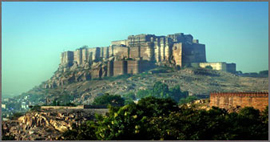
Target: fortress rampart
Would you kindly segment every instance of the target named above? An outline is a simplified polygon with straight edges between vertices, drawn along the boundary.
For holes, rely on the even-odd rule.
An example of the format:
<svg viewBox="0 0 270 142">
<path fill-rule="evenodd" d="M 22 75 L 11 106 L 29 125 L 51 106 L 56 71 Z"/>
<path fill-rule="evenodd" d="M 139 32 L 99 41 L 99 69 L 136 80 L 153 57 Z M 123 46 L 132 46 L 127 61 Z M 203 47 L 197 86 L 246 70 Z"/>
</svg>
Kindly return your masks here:
<svg viewBox="0 0 270 142">
<path fill-rule="evenodd" d="M 205 67 L 206 63 L 205 45 L 199 43 L 199 40 L 193 39 L 193 35 L 186 35 L 182 33 L 178 33 L 174 34 L 171 34 L 167 36 L 157 36 L 153 34 L 149 34 L 131 35 L 125 40 L 112 41 L 110 46 L 105 47 L 101 47 L 89 48 L 86 46 L 80 48 L 73 51 L 66 51 L 61 54 L 61 61 L 60 66 L 64 72 L 71 68 L 74 69 L 80 67 L 86 69 L 90 69 L 92 65 L 96 62 L 105 62 L 107 68 L 99 69 L 92 69 L 94 70 L 91 74 L 92 78 L 98 78 L 106 76 L 113 76 L 127 74 L 135 74 L 140 73 L 157 65 L 164 65 L 164 64 L 181 68 L 181 67 L 195 65 L 195 63 L 197 67 Z M 220 70 L 235 72 L 235 64 L 227 64 Z M 211 64 L 213 66 L 217 65 Z M 110 59 L 113 57 L 113 60 Z"/>
<path fill-rule="evenodd" d="M 211 93 L 210 96 L 210 107 L 214 106 L 217 107 L 228 109 L 233 108 L 237 108 L 242 107 L 240 108 L 247 107 L 255 107 L 253 108 L 258 109 L 261 111 L 265 109 L 268 104 L 268 92 L 240 92 L 238 93 Z"/>
<path fill-rule="evenodd" d="M 193 40 L 193 37 L 190 35 L 185 35 L 182 33 L 176 33 L 178 34 L 173 34 L 166 36 L 159 36 L 148 34 L 134 35 L 128 36 L 128 39 L 124 40 L 112 41 L 110 46 L 106 47 L 101 47 L 89 48 L 85 46 L 74 51 L 67 51 L 62 53 L 61 58 L 61 65 L 73 66 L 72 65 L 75 61 L 77 65 L 81 65 L 90 62 L 97 61 L 101 61 L 110 57 L 114 56 L 116 60 L 121 60 L 124 58 L 130 58 L 134 59 L 136 58 L 140 58 L 144 60 L 155 62 L 159 62 L 171 60 L 173 56 L 177 61 L 177 66 L 181 66 L 184 64 L 188 64 L 192 62 L 206 62 L 205 51 L 205 45 L 198 43 L 198 40 Z M 174 44 L 178 48 L 177 53 L 173 48 Z M 180 52 L 185 54 L 179 54 Z"/>
</svg>

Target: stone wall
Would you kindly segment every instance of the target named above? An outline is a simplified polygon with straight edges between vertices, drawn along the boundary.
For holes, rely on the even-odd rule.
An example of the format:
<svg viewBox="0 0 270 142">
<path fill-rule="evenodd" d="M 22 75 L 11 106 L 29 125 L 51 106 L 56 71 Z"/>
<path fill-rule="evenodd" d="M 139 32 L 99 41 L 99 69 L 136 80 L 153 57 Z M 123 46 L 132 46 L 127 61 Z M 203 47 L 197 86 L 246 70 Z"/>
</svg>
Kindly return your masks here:
<svg viewBox="0 0 270 142">
<path fill-rule="evenodd" d="M 192 47 L 193 55 L 195 58 L 192 62 L 206 62 L 206 58 L 205 45 L 203 44 L 199 44 L 194 43 L 191 47 Z"/>
<path fill-rule="evenodd" d="M 84 106 L 82 105 L 78 105 L 80 106 L 41 106 L 41 109 L 84 109 Z"/>
<path fill-rule="evenodd" d="M 61 55 L 61 64 L 65 65 L 66 64 L 69 66 L 71 66 L 73 62 L 74 58 L 74 54 L 73 51 L 65 51 L 67 52 L 63 52 Z"/>
<path fill-rule="evenodd" d="M 141 69 L 140 71 L 140 61 L 136 61 L 131 60 L 127 61 L 127 73 L 130 74 L 136 74 L 140 73 Z"/>
<path fill-rule="evenodd" d="M 128 40 L 119 40 L 117 41 L 113 41 L 112 40 L 111 45 L 124 45 L 128 46 Z"/>
<path fill-rule="evenodd" d="M 172 48 L 173 57 L 175 61 L 176 65 L 180 66 L 181 68 L 182 66 L 182 43 L 175 43 Z"/>
<path fill-rule="evenodd" d="M 204 63 L 191 63 L 192 68 L 193 67 L 200 68 L 198 67 L 202 68 L 206 68 L 207 66 L 211 66 L 213 70 L 217 70 L 224 71 L 232 73 L 235 73 L 236 71 L 236 64 L 234 63 L 217 62 L 206 62 Z"/>
<path fill-rule="evenodd" d="M 114 69 L 114 62 L 113 61 L 109 61 L 107 64 L 107 76 L 109 77 L 113 76 L 113 75 L 114 71 L 113 73 Z"/>
<path fill-rule="evenodd" d="M 182 44 L 182 64 L 183 66 L 188 65 L 191 63 L 206 62 L 205 47 L 205 45 L 201 44 Z"/>
<path fill-rule="evenodd" d="M 78 64 L 82 64 L 82 49 L 78 49 L 74 51 L 74 62 L 75 60 Z"/>
<path fill-rule="evenodd" d="M 236 65 L 237 64 L 233 63 L 228 64 L 227 62 L 226 66 L 227 72 L 235 73 L 236 71 Z"/>
<path fill-rule="evenodd" d="M 52 109 L 71 109 L 69 110 L 76 109 L 105 109 L 107 110 L 106 106 L 101 106 L 87 105 L 79 105 L 77 106 L 41 106 L 41 109 L 47 110 Z"/>
<path fill-rule="evenodd" d="M 214 62 L 212 63 L 199 63 L 199 67 L 204 68 L 208 66 L 211 66 L 213 70 L 217 70 L 226 71 L 227 70 L 226 66 L 227 67 L 225 62 Z"/>
<path fill-rule="evenodd" d="M 255 107 L 253 108 L 258 109 L 261 111 L 265 109 L 268 104 L 268 92 L 256 92 L 258 93 L 250 92 L 243 93 L 245 92 L 241 93 L 211 93 L 210 96 L 210 107 L 214 106 L 216 107 L 228 109 L 233 108 L 237 108 L 242 107 L 240 108 L 247 107 Z"/>
<path fill-rule="evenodd" d="M 110 58 L 109 57 L 109 47 L 100 47 L 100 57 L 104 59 Z"/>
<path fill-rule="evenodd" d="M 76 63 L 75 67 L 81 66 L 87 66 L 87 63 L 97 62 L 104 61 L 110 57 L 114 56 L 116 60 L 120 60 L 130 58 L 134 59 L 139 58 L 146 61 L 163 62 L 175 63 L 179 66 L 187 65 L 194 62 L 206 62 L 205 48 L 205 44 L 199 44 L 197 40 L 193 40 L 193 37 L 190 35 L 186 35 L 182 33 L 178 33 L 165 36 L 157 36 L 150 34 L 130 35 L 127 40 L 111 41 L 112 45 L 108 47 L 101 47 L 89 48 L 85 46 L 74 51 L 72 59 L 72 52 L 65 53 L 65 51 L 61 56 L 61 64 L 63 65 L 69 62 L 71 68 L 73 62 Z M 171 62 L 172 58 L 176 61 Z M 234 68 L 231 65 L 230 68 Z"/>
<path fill-rule="evenodd" d="M 129 49 L 129 57 L 134 59 L 140 57 L 140 46 L 131 46 Z"/>
<path fill-rule="evenodd" d="M 154 59 L 153 56 L 153 48 L 151 43 L 145 43 L 141 45 L 140 48 L 140 54 L 139 54 L 142 59 L 145 60 L 150 61 Z"/>
<path fill-rule="evenodd" d="M 115 46 L 111 47 L 113 48 L 113 55 L 114 55 L 116 59 L 120 60 L 124 58 L 129 58 L 129 48 L 124 46 Z"/>
<path fill-rule="evenodd" d="M 114 61 L 113 66 L 113 75 L 115 76 L 127 74 L 127 61 Z"/>
</svg>

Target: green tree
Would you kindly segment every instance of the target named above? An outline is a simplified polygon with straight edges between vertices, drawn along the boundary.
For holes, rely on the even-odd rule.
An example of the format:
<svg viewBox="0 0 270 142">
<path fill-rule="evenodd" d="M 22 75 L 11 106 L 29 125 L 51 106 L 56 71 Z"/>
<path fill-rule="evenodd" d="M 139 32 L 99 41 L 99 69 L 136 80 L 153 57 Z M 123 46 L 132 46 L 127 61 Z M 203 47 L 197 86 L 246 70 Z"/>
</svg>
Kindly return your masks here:
<svg viewBox="0 0 270 142">
<path fill-rule="evenodd" d="M 159 81 L 155 83 L 153 87 L 152 96 L 159 98 L 167 98 L 169 95 L 170 94 L 169 89 L 167 84 L 163 84 L 163 83 Z"/>
<path fill-rule="evenodd" d="M 151 91 L 149 90 L 139 90 L 136 95 L 136 98 L 141 99 L 142 98 L 151 96 Z"/>
<path fill-rule="evenodd" d="M 135 94 L 133 92 L 129 92 L 131 93 L 125 94 L 123 96 L 124 100 L 125 98 L 125 102 L 126 106 L 128 104 L 134 103 L 134 101 L 136 98 Z"/>
<path fill-rule="evenodd" d="M 213 67 L 209 65 L 204 68 L 209 69 L 211 69 L 212 71 Z"/>
<path fill-rule="evenodd" d="M 197 110 L 184 105 L 179 108 L 175 101 L 169 98 L 164 99 L 152 97 L 141 98 L 138 104 L 133 103 L 122 107 L 109 106 L 109 113 L 105 116 L 96 115 L 96 121 L 90 121 L 80 126 L 74 127 L 75 129 L 70 130 L 65 133 L 66 139 L 79 140 L 88 140 L 92 139 L 105 140 L 268 140 L 268 121 L 264 121 L 268 114 L 264 112 L 260 115 L 259 111 L 251 107 L 244 108 L 238 113 L 234 112 L 229 114 L 225 109 L 221 109 L 213 106 L 209 111 L 205 110 Z"/>
<path fill-rule="evenodd" d="M 261 118 L 263 122 L 263 123 L 268 124 L 268 118 L 269 120 L 268 113 L 268 106 L 266 106 L 266 107 L 262 112 Z"/>
<path fill-rule="evenodd" d="M 181 98 L 179 101 L 180 106 L 182 104 L 186 104 L 187 103 L 194 102 L 192 101 L 199 99 L 195 96 L 189 96 L 186 98 Z"/>
<path fill-rule="evenodd" d="M 174 101 L 170 99 L 160 99 L 152 97 L 148 97 L 140 100 L 138 104 L 134 104 L 127 105 L 118 109 L 110 109 L 109 116 L 103 118 L 103 120 L 98 122 L 98 126 L 96 133 L 98 139 L 107 140 L 134 140 L 139 139 L 141 140 L 152 139 L 153 137 L 151 133 L 151 126 L 149 123 L 152 117 L 158 116 L 162 116 L 166 117 L 172 111 L 178 111 L 178 106 Z"/>
<path fill-rule="evenodd" d="M 110 95 L 107 93 L 101 96 L 96 97 L 94 100 L 93 105 L 110 105 L 108 104 L 112 105 L 123 106 L 124 104 L 124 99 L 119 95 Z"/>
<path fill-rule="evenodd" d="M 97 125 L 96 124 L 94 121 L 85 121 L 87 122 L 80 124 L 82 125 L 77 126 L 74 124 L 72 125 L 73 129 L 71 130 L 69 130 L 63 133 L 63 136 L 65 140 L 97 140 L 96 134 L 95 133 Z"/>
<path fill-rule="evenodd" d="M 179 85 L 177 85 L 173 87 L 169 89 L 169 90 L 171 94 L 171 96 L 169 96 L 177 102 L 181 99 L 184 98 L 186 98 L 188 96 L 188 92 L 187 91 L 183 92 L 181 90 Z"/>
<path fill-rule="evenodd" d="M 15 112 L 10 118 L 11 120 L 15 120 L 24 115 L 24 113 L 19 112 Z"/>
<path fill-rule="evenodd" d="M 40 111 L 41 110 L 41 106 L 37 105 L 30 107 L 30 110 L 33 111 Z"/>
</svg>

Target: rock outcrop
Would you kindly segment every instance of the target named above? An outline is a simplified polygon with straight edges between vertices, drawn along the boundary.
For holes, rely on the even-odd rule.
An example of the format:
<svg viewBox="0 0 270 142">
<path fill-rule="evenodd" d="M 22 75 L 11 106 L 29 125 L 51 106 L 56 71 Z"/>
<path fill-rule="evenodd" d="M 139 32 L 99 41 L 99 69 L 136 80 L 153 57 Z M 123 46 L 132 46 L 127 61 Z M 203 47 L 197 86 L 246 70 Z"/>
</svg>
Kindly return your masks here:
<svg viewBox="0 0 270 142">
<path fill-rule="evenodd" d="M 91 120 L 94 119 L 94 113 L 106 114 L 107 110 L 98 111 L 90 110 L 92 109 L 78 110 L 64 110 L 58 109 L 60 110 L 52 110 L 37 112 L 29 112 L 15 120 L 4 121 L 2 122 L 3 128 L 3 135 L 14 135 L 16 140 L 55 140 L 59 139 L 63 132 L 68 131 L 66 130 L 72 129 L 72 125 L 79 125 L 87 120 Z"/>
</svg>

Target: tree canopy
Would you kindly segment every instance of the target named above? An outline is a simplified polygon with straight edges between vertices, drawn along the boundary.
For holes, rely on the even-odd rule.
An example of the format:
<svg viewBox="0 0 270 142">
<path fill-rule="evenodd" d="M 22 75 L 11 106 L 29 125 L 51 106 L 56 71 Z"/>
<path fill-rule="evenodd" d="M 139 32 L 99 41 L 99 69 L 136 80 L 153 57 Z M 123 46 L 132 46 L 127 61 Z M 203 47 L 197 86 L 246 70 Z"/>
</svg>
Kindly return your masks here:
<svg viewBox="0 0 270 142">
<path fill-rule="evenodd" d="M 101 96 L 96 97 L 94 100 L 93 105 L 107 105 L 105 106 L 109 105 L 122 106 L 124 105 L 124 99 L 119 95 L 110 95 L 107 93 Z"/>
<path fill-rule="evenodd" d="M 115 107 L 111 106 L 108 114 L 104 116 L 97 115 L 96 120 L 94 121 L 88 121 L 77 127 L 64 133 L 65 139 L 74 140 L 268 140 L 268 121 L 265 121 L 267 115 L 268 119 L 268 113 L 264 112 L 261 113 L 257 110 L 253 108 L 244 108 L 238 113 L 229 113 L 224 109 L 214 107 L 208 111 L 204 110 L 197 110 L 184 106 L 179 108 L 175 101 L 169 98 L 162 99 L 164 98 L 147 97 L 140 100 L 137 104 L 133 103 L 122 107 Z"/>
<path fill-rule="evenodd" d="M 151 90 L 139 90 L 137 93 L 136 97 L 140 99 L 140 98 L 152 96 L 158 98 L 171 98 L 177 102 L 181 99 L 184 98 L 186 98 L 188 96 L 188 92 L 182 92 L 179 85 L 177 85 L 171 88 L 169 88 L 167 84 L 161 83 L 163 82 L 158 81 L 153 85 L 153 89 Z"/>
</svg>

